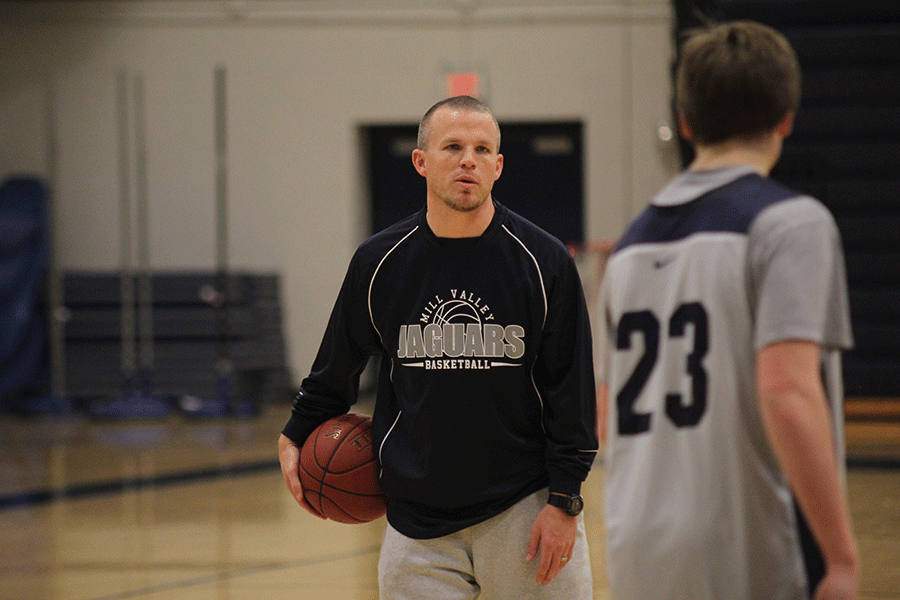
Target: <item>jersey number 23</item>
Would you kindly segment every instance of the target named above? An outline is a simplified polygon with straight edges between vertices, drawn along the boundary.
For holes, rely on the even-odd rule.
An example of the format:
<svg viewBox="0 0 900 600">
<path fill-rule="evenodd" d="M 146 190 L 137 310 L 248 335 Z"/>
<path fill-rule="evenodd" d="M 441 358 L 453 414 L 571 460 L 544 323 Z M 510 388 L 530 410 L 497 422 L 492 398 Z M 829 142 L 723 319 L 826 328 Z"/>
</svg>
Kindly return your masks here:
<svg viewBox="0 0 900 600">
<path fill-rule="evenodd" d="M 700 422 L 706 410 L 707 402 L 708 377 L 702 363 L 709 349 L 709 333 L 707 312 L 699 302 L 681 304 L 669 318 L 664 333 L 659 319 L 650 309 L 624 313 L 616 328 L 616 346 L 618 350 L 630 350 L 635 333 L 643 338 L 643 352 L 622 388 L 616 395 L 619 435 L 636 435 L 649 432 L 653 414 L 636 412 L 635 405 L 658 363 L 661 336 L 666 335 L 669 339 L 683 338 L 691 325 L 693 339 L 684 361 L 684 372 L 690 379 L 689 398 L 685 398 L 683 393 L 666 392 L 664 405 L 666 415 L 676 427 L 694 427 Z"/>
</svg>

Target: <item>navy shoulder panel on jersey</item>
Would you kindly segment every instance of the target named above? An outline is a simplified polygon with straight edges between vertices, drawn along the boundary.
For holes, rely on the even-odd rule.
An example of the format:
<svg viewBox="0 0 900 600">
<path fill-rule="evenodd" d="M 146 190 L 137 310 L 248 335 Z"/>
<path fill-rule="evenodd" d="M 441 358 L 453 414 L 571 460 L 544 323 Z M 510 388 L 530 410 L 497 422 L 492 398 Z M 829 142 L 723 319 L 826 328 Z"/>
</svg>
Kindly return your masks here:
<svg viewBox="0 0 900 600">
<path fill-rule="evenodd" d="M 616 246 L 614 253 L 634 244 L 675 242 L 694 234 L 708 232 L 723 232 L 746 233 L 757 215 L 771 205 L 798 196 L 797 192 L 757 174 L 749 174 L 684 204 L 673 206 L 650 206 L 631 223 Z"/>
</svg>

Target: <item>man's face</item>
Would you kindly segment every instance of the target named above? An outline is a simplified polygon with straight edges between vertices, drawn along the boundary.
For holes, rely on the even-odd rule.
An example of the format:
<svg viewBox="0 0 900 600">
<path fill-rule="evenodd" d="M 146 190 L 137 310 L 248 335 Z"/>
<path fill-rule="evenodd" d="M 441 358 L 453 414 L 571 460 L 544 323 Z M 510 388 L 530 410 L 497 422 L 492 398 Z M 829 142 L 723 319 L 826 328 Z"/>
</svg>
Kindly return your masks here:
<svg viewBox="0 0 900 600">
<path fill-rule="evenodd" d="M 441 107 L 432 115 L 427 147 L 423 150 L 418 149 L 413 152 L 413 162 L 418 172 L 426 178 L 429 199 L 437 199 L 453 210 L 468 212 L 479 208 L 490 196 L 494 182 L 498 179 L 502 171 L 503 157 L 498 153 L 499 133 L 491 114 Z"/>
</svg>

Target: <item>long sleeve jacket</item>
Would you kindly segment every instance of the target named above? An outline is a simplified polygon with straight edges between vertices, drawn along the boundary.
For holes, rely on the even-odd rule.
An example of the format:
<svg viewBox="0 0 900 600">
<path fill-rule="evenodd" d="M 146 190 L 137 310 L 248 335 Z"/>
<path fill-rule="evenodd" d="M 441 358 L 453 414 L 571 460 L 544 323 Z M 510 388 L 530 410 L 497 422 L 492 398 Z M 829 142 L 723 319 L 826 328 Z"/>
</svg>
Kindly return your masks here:
<svg viewBox="0 0 900 600">
<path fill-rule="evenodd" d="M 425 209 L 364 241 L 353 256 L 312 370 L 302 383 L 284 434 L 300 444 L 325 419 L 348 412 L 358 397 L 359 376 L 370 357 L 380 353 L 381 359 L 373 419 L 374 446 L 382 469 L 381 485 L 389 500 L 388 519 L 394 528 L 412 538 L 430 538 L 448 534 L 492 517 L 534 491 L 549 486 L 553 492 L 578 493 L 597 451 L 590 323 L 577 268 L 565 247 L 557 240 L 498 203 L 494 218 L 480 238 L 438 239 L 427 226 Z"/>
</svg>

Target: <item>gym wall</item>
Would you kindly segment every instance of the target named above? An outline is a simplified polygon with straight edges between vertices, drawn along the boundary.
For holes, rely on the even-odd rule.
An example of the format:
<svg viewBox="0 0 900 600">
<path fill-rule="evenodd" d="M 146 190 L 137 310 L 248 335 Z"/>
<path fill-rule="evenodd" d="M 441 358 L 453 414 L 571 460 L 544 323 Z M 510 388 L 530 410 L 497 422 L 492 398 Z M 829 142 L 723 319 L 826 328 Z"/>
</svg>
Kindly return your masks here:
<svg viewBox="0 0 900 600">
<path fill-rule="evenodd" d="M 119 264 L 118 189 L 115 78 L 120 67 L 143 74 L 145 88 L 151 264 L 155 270 L 212 269 L 215 265 L 215 179 L 213 71 L 218 64 L 227 67 L 228 177 L 230 264 L 236 269 L 280 274 L 289 364 L 297 381 L 309 370 L 351 253 L 368 232 L 368 201 L 359 131 L 367 125 L 416 123 L 426 108 L 446 95 L 444 79 L 449 72 L 475 70 L 480 76 L 482 92 L 501 122 L 578 121 L 584 123 L 585 213 L 587 239 L 613 238 L 677 166 L 677 150 L 657 138 L 659 122 L 670 120 L 671 9 L 668 0 L 330 0 L 317 1 L 282 0 L 245 2 L 2 2 L 0 17 L 0 176 L 48 173 L 49 132 L 57 139 L 55 191 L 58 260 L 63 270 L 115 270 Z M 53 89 L 53 119 L 47 118 L 47 89 Z"/>
</svg>

